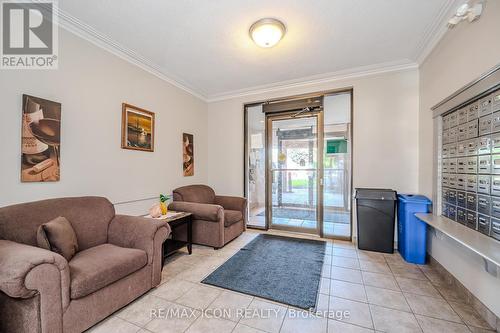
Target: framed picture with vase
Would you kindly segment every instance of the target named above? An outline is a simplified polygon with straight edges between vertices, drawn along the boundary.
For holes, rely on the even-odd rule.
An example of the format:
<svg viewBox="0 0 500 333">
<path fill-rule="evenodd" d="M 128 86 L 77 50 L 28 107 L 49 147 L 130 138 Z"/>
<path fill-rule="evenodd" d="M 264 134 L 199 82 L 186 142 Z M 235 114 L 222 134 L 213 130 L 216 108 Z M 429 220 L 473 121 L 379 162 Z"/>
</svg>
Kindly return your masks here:
<svg viewBox="0 0 500 333">
<path fill-rule="evenodd" d="M 154 152 L 154 140 L 155 118 L 154 113 L 123 102 L 122 107 L 122 129 L 121 148 L 126 149 L 137 150 L 150 152 Z"/>
</svg>

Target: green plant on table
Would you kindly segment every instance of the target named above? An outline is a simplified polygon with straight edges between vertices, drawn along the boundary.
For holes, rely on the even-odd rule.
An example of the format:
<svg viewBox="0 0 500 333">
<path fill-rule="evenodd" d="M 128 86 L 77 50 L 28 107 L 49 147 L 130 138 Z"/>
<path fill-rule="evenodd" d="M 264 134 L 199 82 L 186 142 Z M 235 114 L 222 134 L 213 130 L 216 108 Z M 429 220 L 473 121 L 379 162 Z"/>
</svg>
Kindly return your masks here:
<svg viewBox="0 0 500 333">
<path fill-rule="evenodd" d="M 170 196 L 162 194 L 160 194 L 160 206 L 162 213 L 162 215 L 166 215 L 167 213 L 167 206 L 166 202 L 170 199 Z"/>
</svg>

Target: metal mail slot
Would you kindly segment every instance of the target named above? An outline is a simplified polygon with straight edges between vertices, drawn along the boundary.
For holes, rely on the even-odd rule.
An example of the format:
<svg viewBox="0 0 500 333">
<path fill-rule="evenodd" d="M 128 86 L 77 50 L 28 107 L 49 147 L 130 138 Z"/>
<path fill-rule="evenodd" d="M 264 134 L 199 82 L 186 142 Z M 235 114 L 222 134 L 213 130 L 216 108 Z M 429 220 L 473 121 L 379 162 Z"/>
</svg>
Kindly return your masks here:
<svg viewBox="0 0 500 333">
<path fill-rule="evenodd" d="M 453 143 L 451 144 L 449 144 L 449 156 L 450 158 L 457 157 L 457 144 Z"/>
<path fill-rule="evenodd" d="M 457 141 L 462 141 L 466 139 L 467 139 L 467 124 L 462 124 L 457 127 L 457 131 L 456 135 L 457 137 Z"/>
<path fill-rule="evenodd" d="M 456 199 L 457 191 L 455 190 L 453 190 L 449 189 L 447 195 L 447 203 L 454 205 L 456 205 Z"/>
<path fill-rule="evenodd" d="M 457 141 L 458 127 L 453 127 L 455 128 L 450 128 L 448 131 L 448 143 L 456 143 Z"/>
<path fill-rule="evenodd" d="M 491 176 L 491 195 L 498 196 L 500 196 L 500 176 Z"/>
<path fill-rule="evenodd" d="M 491 200 L 491 216 L 493 216 L 497 218 L 500 218 L 500 198 L 492 197 Z"/>
<path fill-rule="evenodd" d="M 442 210 L 441 214 L 444 216 L 448 217 L 448 204 L 444 203 L 442 205 Z"/>
<path fill-rule="evenodd" d="M 465 208 L 466 206 L 466 192 L 461 191 L 457 191 L 456 197 L 457 205 L 457 206 Z"/>
<path fill-rule="evenodd" d="M 486 194 L 490 194 L 491 182 L 491 176 L 489 175 L 478 175 L 477 180 L 477 192 L 479 193 Z M 449 177 L 447 180 L 449 184 Z"/>
<path fill-rule="evenodd" d="M 447 115 L 442 117 L 442 129 L 445 130 L 449 129 L 450 128 L 449 123 L 449 121 L 450 115 Z"/>
<path fill-rule="evenodd" d="M 449 127 L 450 129 L 454 127 L 458 126 L 458 112 L 454 112 L 449 115 Z"/>
<path fill-rule="evenodd" d="M 447 217 L 455 221 L 456 221 L 456 206 L 450 205 L 448 207 L 448 213 Z"/>
<path fill-rule="evenodd" d="M 491 155 L 491 173 L 494 174 L 500 174 L 500 154 L 496 154 L 498 155 Z"/>
<path fill-rule="evenodd" d="M 493 112 L 500 111 L 500 90 L 498 90 L 492 94 L 491 97 L 491 111 Z"/>
<path fill-rule="evenodd" d="M 490 134 L 492 125 L 491 126 L 492 120 L 492 115 L 486 115 L 488 116 L 481 117 L 479 120 L 479 133 L 480 137 L 482 135 Z"/>
<path fill-rule="evenodd" d="M 445 188 L 443 188 L 441 192 L 442 196 L 442 201 L 443 203 L 447 203 L 448 201 L 448 195 L 449 189 Z"/>
<path fill-rule="evenodd" d="M 449 138 L 449 130 L 445 130 L 446 131 L 443 131 L 442 138 L 442 142 L 445 146 L 446 145 L 450 143 Z"/>
<path fill-rule="evenodd" d="M 491 95 L 485 97 L 479 101 L 479 114 L 478 112 L 479 117 L 480 117 L 491 114 Z"/>
<path fill-rule="evenodd" d="M 440 157 L 444 158 L 448 158 L 449 156 L 449 146 L 445 144 L 443 144 L 442 149 L 442 156 Z"/>
<path fill-rule="evenodd" d="M 483 155 L 478 157 L 478 174 L 490 174 L 491 172 L 491 159 L 489 155 Z M 449 168 L 449 161 L 448 163 L 448 170 Z"/>
<path fill-rule="evenodd" d="M 467 137 L 468 139 L 477 137 L 479 132 L 478 131 L 478 119 L 474 119 L 476 120 L 469 121 L 467 124 Z M 451 133 L 448 135 L 450 135 L 449 140 L 451 140 Z M 456 133 L 455 131 L 455 135 L 456 137 Z M 450 141 L 448 142 L 452 142 L 454 141 Z"/>
<path fill-rule="evenodd" d="M 477 190 L 477 176 L 475 175 L 467 175 L 466 178 L 466 191 L 471 192 L 476 192 Z"/>
<path fill-rule="evenodd" d="M 470 210 L 476 211 L 477 209 L 477 195 L 472 193 L 467 193 L 466 196 L 466 208 Z M 456 196 L 456 192 L 454 195 Z"/>
<path fill-rule="evenodd" d="M 479 155 L 486 154 L 490 154 L 491 150 L 491 137 L 489 136 L 482 136 L 484 137 L 480 137 L 478 141 L 478 153 Z"/>
<path fill-rule="evenodd" d="M 490 217 L 488 216 L 478 214 L 478 219 L 477 217 L 478 222 L 478 226 L 477 230 L 482 233 L 486 235 L 489 235 L 490 231 Z"/>
<path fill-rule="evenodd" d="M 491 197 L 483 195 L 478 195 L 477 199 L 478 211 L 479 213 L 487 215 L 490 215 L 491 205 Z"/>
<path fill-rule="evenodd" d="M 492 127 L 491 129 L 492 133 L 500 131 L 500 112 L 496 112 L 492 114 L 492 122 L 491 120 Z"/>
<path fill-rule="evenodd" d="M 471 211 L 467 211 L 466 214 L 466 226 L 472 229 L 476 229 L 477 227 L 477 216 L 476 212 Z"/>
<path fill-rule="evenodd" d="M 450 188 L 454 189 L 456 188 L 457 180 L 457 175 L 455 174 L 450 174 L 449 176 L 448 183 Z"/>
<path fill-rule="evenodd" d="M 478 113 L 479 109 L 477 101 L 476 103 L 471 104 L 468 108 L 467 117 L 469 122 L 470 121 L 478 118 Z M 450 118 L 451 120 L 451 117 Z"/>
<path fill-rule="evenodd" d="M 457 173 L 466 173 L 467 167 L 467 158 L 458 158 L 457 161 Z"/>
<path fill-rule="evenodd" d="M 457 174 L 456 179 L 456 183 L 455 188 L 459 190 L 465 190 L 466 188 L 466 175 L 462 174 Z M 449 182 L 449 177 L 448 179 L 448 184 Z"/>
<path fill-rule="evenodd" d="M 449 175 L 444 173 L 442 175 L 442 186 L 444 187 L 448 187 L 449 185 Z"/>
<path fill-rule="evenodd" d="M 442 166 L 441 168 L 443 173 L 448 173 L 449 171 L 449 159 L 443 159 L 442 162 Z"/>
<path fill-rule="evenodd" d="M 500 153 L 500 133 L 498 133 L 491 136 L 490 147 L 491 145 L 491 153 L 493 154 Z M 449 151 L 450 147 L 450 145 L 448 148 Z"/>
<path fill-rule="evenodd" d="M 475 155 L 474 157 L 468 157 L 467 160 L 467 166 L 466 173 L 472 174 L 476 174 L 478 170 L 478 159 Z M 500 162 L 500 156 L 499 158 L 499 164 Z"/>
<path fill-rule="evenodd" d="M 466 147 L 466 154 L 470 156 L 475 155 L 477 155 L 478 151 L 479 140 L 476 138 L 475 138 L 467 141 L 466 142 L 467 146 Z"/>
<path fill-rule="evenodd" d="M 490 236 L 498 240 L 500 240 L 500 220 L 499 220 L 492 218 L 491 217 L 490 223 L 491 221 L 491 225 Z"/>
<path fill-rule="evenodd" d="M 467 142 L 468 141 L 460 141 L 462 142 L 458 142 L 456 146 L 456 155 L 457 157 L 461 157 L 466 156 Z M 447 147 L 448 154 L 449 156 L 449 147 Z"/>
<path fill-rule="evenodd" d="M 455 143 L 456 142 L 456 138 L 457 128 L 453 128 L 455 129 L 449 129 L 447 135 L 447 144 Z"/>
<path fill-rule="evenodd" d="M 462 224 L 465 224 L 466 222 L 466 209 L 461 207 L 457 207 L 456 210 L 456 221 Z"/>
<path fill-rule="evenodd" d="M 467 110 L 466 108 L 462 108 L 464 109 L 460 109 L 457 113 L 458 113 L 458 124 L 461 125 L 466 123 L 467 121 Z"/>
<path fill-rule="evenodd" d="M 457 171 L 457 159 L 448 159 L 448 168 L 450 173 L 456 173 Z"/>
</svg>

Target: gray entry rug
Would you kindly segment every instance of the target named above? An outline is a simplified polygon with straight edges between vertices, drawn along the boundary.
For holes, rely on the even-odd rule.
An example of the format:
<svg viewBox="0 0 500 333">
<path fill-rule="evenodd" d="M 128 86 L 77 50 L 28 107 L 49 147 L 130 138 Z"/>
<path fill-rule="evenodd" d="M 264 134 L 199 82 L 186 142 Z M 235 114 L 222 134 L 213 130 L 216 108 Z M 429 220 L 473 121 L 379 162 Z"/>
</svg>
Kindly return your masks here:
<svg viewBox="0 0 500 333">
<path fill-rule="evenodd" d="M 326 242 L 321 241 L 284 237 L 264 234 L 260 234 L 201 282 L 203 283 L 259 297 L 305 309 L 315 308 L 325 253 Z"/>
</svg>

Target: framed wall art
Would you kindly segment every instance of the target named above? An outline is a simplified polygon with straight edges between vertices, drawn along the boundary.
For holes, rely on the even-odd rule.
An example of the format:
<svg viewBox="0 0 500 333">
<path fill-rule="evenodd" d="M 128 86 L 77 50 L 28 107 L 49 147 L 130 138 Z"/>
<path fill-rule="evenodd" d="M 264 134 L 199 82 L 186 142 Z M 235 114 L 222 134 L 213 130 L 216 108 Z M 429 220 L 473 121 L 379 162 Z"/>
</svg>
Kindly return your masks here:
<svg viewBox="0 0 500 333">
<path fill-rule="evenodd" d="M 182 144 L 183 150 L 183 175 L 186 176 L 193 176 L 194 174 L 194 154 L 193 135 L 191 134 L 183 133 L 183 140 Z"/>
<path fill-rule="evenodd" d="M 122 107 L 122 130 L 121 147 L 124 149 L 128 149 L 152 152 L 154 151 L 154 139 L 155 119 L 155 115 L 154 113 L 123 102 Z"/>
<path fill-rule="evenodd" d="M 52 182 L 60 180 L 60 164 L 61 122 L 61 104 L 56 102 L 28 95 L 22 95 L 22 128 L 21 151 L 21 182 Z"/>
</svg>

